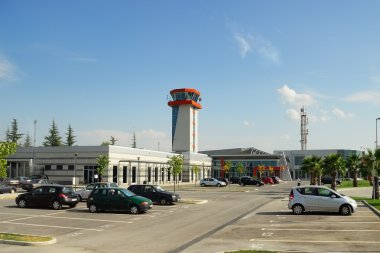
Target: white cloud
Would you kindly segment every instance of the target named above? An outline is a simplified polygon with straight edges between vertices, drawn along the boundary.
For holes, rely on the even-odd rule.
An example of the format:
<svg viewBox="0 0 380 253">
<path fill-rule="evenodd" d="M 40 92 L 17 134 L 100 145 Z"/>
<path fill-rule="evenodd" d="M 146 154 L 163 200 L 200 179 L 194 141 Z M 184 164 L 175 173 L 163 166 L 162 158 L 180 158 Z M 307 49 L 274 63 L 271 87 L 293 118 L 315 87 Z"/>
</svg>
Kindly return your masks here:
<svg viewBox="0 0 380 253">
<path fill-rule="evenodd" d="M 280 59 L 279 54 L 277 50 L 272 44 L 272 43 L 263 37 L 258 35 L 256 36 L 249 33 L 245 35 L 237 32 L 234 32 L 234 37 L 238 44 L 240 50 L 240 54 L 242 58 L 246 57 L 248 53 L 253 52 L 257 52 L 258 54 L 274 63 L 278 64 L 280 63 Z"/>
<path fill-rule="evenodd" d="M 380 106 L 380 91 L 376 91 L 372 90 L 373 91 L 368 90 L 366 91 L 364 91 L 353 94 L 345 98 L 345 100 L 350 102 L 365 103 L 369 103 L 375 105 Z"/>
<path fill-rule="evenodd" d="M 276 48 L 274 47 L 273 46 L 271 42 L 260 36 L 256 36 L 252 37 L 253 44 L 253 48 L 260 54 L 266 58 L 277 64 L 280 63 L 279 54 Z"/>
<path fill-rule="evenodd" d="M 253 126 L 253 123 L 252 123 L 248 121 L 244 121 L 243 124 L 246 128 L 247 127 Z"/>
<path fill-rule="evenodd" d="M 245 58 L 248 53 L 252 50 L 251 47 L 251 46 L 248 40 L 244 38 L 241 34 L 235 33 L 234 35 L 235 39 L 237 42 L 240 50 L 240 54 L 242 58 Z"/>
<path fill-rule="evenodd" d="M 286 142 L 288 142 L 292 139 L 291 138 L 288 134 L 283 134 L 285 135 L 280 136 L 280 139 Z"/>
<path fill-rule="evenodd" d="M 13 79 L 15 68 L 15 66 L 8 61 L 5 57 L 0 56 L 0 79 L 9 80 Z"/>
<path fill-rule="evenodd" d="M 289 88 L 286 84 L 283 87 L 277 90 L 280 95 L 281 96 L 284 103 L 287 104 L 294 105 L 298 107 L 309 106 L 316 104 L 315 100 L 311 95 L 298 93 L 294 90 Z"/>
<path fill-rule="evenodd" d="M 286 112 L 288 118 L 292 120 L 293 121 L 300 121 L 300 114 L 297 110 L 293 109 L 288 109 Z"/>
<path fill-rule="evenodd" d="M 350 113 L 346 113 L 342 110 L 338 108 L 334 108 L 332 111 L 333 114 L 339 118 L 344 119 L 352 118 L 354 115 Z"/>
</svg>

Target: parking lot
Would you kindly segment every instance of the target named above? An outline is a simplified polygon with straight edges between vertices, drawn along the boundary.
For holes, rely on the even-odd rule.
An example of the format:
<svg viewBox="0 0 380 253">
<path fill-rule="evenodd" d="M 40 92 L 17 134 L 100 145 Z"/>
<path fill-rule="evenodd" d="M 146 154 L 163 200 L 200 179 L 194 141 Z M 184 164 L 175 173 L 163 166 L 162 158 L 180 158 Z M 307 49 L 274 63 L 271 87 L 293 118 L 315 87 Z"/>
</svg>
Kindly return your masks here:
<svg viewBox="0 0 380 253">
<path fill-rule="evenodd" d="M 175 205 L 155 206 L 145 214 L 135 215 L 118 212 L 90 213 L 83 202 L 73 209 L 64 208 L 57 211 L 49 209 L 31 208 L 22 209 L 17 207 L 13 199 L 0 199 L 0 214 L 1 232 L 54 236 L 58 239 L 56 244 L 38 247 L 28 247 L 9 245 L 0 245 L 1 252 L 111 252 L 199 252 L 220 252 L 239 249 L 256 249 L 306 252 L 380 252 L 380 218 L 363 205 L 359 204 L 358 211 L 351 216 L 341 216 L 337 214 L 319 213 L 295 216 L 287 208 L 287 197 L 291 184 L 273 186 L 236 188 L 236 191 L 230 191 L 226 188 L 202 188 L 195 191 L 190 189 L 180 192 L 183 199 L 208 200 L 198 204 L 179 203 Z"/>
</svg>

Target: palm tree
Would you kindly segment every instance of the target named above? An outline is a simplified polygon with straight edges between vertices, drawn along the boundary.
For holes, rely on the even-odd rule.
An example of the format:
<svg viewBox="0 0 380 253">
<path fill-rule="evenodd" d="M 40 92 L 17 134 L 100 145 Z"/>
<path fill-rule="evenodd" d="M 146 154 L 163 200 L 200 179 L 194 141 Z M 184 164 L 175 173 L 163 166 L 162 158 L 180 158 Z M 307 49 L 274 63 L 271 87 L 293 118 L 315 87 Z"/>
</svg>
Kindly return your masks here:
<svg viewBox="0 0 380 253">
<path fill-rule="evenodd" d="M 319 157 L 314 155 L 304 158 L 304 159 L 301 166 L 301 170 L 305 171 L 306 172 L 310 175 L 310 184 L 313 185 L 320 184 L 321 166 L 321 157 Z"/>
<path fill-rule="evenodd" d="M 380 149 L 377 149 L 374 151 L 367 149 L 367 153 L 363 156 L 362 161 L 362 168 L 366 174 L 371 176 L 371 178 L 370 182 L 373 187 L 373 182 L 374 184 L 374 189 L 372 194 L 372 198 L 377 199 L 379 199 L 379 176 L 378 176 L 380 172 Z"/>
<path fill-rule="evenodd" d="M 331 188 L 336 191 L 336 179 L 339 174 L 339 173 L 344 174 L 346 169 L 345 165 L 345 161 L 340 154 L 337 154 L 333 153 L 328 155 L 323 159 L 322 165 L 324 173 L 325 174 L 329 175 L 332 177 Z"/>
<path fill-rule="evenodd" d="M 347 162 L 347 166 L 349 170 L 351 176 L 352 174 L 353 178 L 353 187 L 358 187 L 358 179 L 357 181 L 358 175 L 358 170 L 360 166 L 360 159 L 359 155 L 355 154 L 352 154 L 348 157 Z"/>
</svg>

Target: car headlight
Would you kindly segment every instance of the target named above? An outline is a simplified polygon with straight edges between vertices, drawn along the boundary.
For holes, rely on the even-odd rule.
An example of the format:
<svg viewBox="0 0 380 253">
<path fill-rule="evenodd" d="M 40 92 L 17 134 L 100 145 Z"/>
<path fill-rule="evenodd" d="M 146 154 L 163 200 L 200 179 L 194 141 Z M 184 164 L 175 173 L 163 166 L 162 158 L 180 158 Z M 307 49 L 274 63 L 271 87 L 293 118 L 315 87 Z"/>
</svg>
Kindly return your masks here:
<svg viewBox="0 0 380 253">
<path fill-rule="evenodd" d="M 149 203 L 145 201 L 140 204 L 143 206 L 148 206 L 149 204 Z"/>
</svg>

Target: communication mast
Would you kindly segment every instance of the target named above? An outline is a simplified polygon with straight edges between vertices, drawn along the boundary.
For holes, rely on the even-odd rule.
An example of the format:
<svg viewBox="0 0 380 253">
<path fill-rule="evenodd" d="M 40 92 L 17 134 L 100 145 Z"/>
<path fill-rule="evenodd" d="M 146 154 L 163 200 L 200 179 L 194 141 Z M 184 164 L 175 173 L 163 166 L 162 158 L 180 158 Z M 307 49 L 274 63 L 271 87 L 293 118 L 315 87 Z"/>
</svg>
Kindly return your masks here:
<svg viewBox="0 0 380 253">
<path fill-rule="evenodd" d="M 306 150 L 307 148 L 307 139 L 308 131 L 307 127 L 308 121 L 307 115 L 305 110 L 303 106 L 301 109 L 301 141 L 300 139 L 301 145 L 301 150 Z"/>
</svg>

